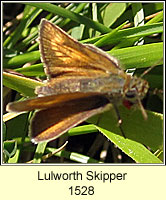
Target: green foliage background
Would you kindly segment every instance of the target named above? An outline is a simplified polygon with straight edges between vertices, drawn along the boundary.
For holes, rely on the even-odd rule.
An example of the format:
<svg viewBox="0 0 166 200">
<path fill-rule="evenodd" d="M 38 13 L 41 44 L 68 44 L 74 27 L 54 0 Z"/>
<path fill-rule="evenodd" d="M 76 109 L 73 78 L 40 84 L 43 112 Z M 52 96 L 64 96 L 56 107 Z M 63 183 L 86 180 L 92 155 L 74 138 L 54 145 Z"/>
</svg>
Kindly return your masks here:
<svg viewBox="0 0 166 200">
<path fill-rule="evenodd" d="M 150 163 L 162 163 L 163 139 L 162 125 L 163 121 L 162 108 L 163 100 L 162 96 L 163 82 L 162 60 L 163 54 L 163 3 L 55 3 L 25 3 L 22 4 L 22 18 L 13 18 L 10 26 L 4 25 L 3 40 L 3 65 L 4 71 L 3 78 L 4 92 L 3 90 L 4 105 L 4 109 L 8 101 L 15 100 L 19 100 L 22 95 L 29 98 L 35 95 L 34 92 L 35 87 L 44 84 L 33 77 L 42 79 L 46 78 L 45 77 L 36 40 L 38 36 L 38 26 L 41 18 L 45 18 L 58 25 L 82 43 L 91 43 L 113 55 L 119 60 L 123 69 L 131 69 L 133 73 L 139 76 L 149 66 L 158 65 L 143 77 L 149 81 L 151 91 L 146 98 L 145 106 L 148 114 L 148 121 L 144 120 L 139 110 L 129 110 L 119 106 L 119 111 L 123 120 L 123 128 L 127 138 L 122 137 L 117 124 L 117 119 L 113 110 L 108 111 L 100 116 L 96 116 L 88 120 L 88 124 L 82 125 L 74 128 L 52 144 L 40 143 L 36 146 L 31 143 L 28 134 L 28 123 L 33 113 L 15 114 L 17 113 L 4 113 L 3 136 L 3 154 L 5 163 L 14 163 L 31 162 L 35 163 L 46 162 L 69 162 L 92 163 L 106 162 L 113 163 L 123 162 Z M 55 146 L 60 146 L 69 135 L 71 142 L 74 137 L 85 137 L 85 141 L 78 148 L 73 148 L 74 143 L 69 143 L 65 149 L 57 153 Z M 53 152 L 57 154 L 44 161 L 42 156 Z M 105 143 L 107 146 L 107 155 L 104 161 L 100 155 L 105 149 Z M 11 90 L 17 91 L 16 95 L 11 97 Z M 117 154 L 122 156 L 121 160 L 117 158 Z M 16 73 L 20 73 L 25 76 L 18 76 Z M 14 71 L 15 73 L 9 73 L 9 69 Z M 89 146 L 85 145 L 91 139 Z M 101 133 L 106 137 L 98 136 Z M 103 141 L 99 146 L 100 140 Z M 93 154 L 87 153 L 92 151 Z"/>
</svg>

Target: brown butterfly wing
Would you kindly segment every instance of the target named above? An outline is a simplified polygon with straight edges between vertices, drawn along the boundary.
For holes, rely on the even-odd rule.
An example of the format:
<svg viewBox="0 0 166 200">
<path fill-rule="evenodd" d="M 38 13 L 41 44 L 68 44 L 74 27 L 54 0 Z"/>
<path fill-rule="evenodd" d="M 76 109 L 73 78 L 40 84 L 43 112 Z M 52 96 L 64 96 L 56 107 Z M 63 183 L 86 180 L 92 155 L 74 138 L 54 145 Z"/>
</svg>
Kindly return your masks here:
<svg viewBox="0 0 166 200">
<path fill-rule="evenodd" d="M 63 30 L 44 19 L 40 23 L 40 50 L 43 62 L 44 62 L 46 74 L 53 78 L 59 76 L 81 76 L 92 77 L 90 76 L 97 77 L 107 76 L 110 74 L 118 74 L 120 68 L 119 68 L 117 60 L 111 56 L 110 56 L 103 51 L 90 45 L 84 45 L 80 43 L 66 34 Z"/>
<path fill-rule="evenodd" d="M 94 97 L 95 96 L 100 96 L 100 94 L 96 93 L 78 93 L 74 92 L 76 93 L 68 93 L 56 95 L 51 95 L 40 97 L 33 98 L 22 101 L 14 102 L 8 104 L 6 108 L 7 111 L 12 112 L 18 112 L 31 111 L 37 109 L 45 109 L 53 107 L 57 104 L 61 103 L 62 104 L 66 104 L 71 101 L 78 101 L 83 98 L 86 98 L 90 96 Z"/>
<path fill-rule="evenodd" d="M 43 141 L 49 141 L 53 140 L 57 138 L 66 132 L 66 131 L 75 126 L 81 122 L 94 115 L 106 109 L 107 106 L 109 102 L 104 96 L 96 95 L 94 96 L 89 96 L 82 98 L 74 100 L 68 101 L 68 103 L 62 102 L 56 103 L 54 107 L 43 110 L 37 111 L 33 117 L 31 122 L 30 125 L 30 135 L 32 138 L 32 142 L 37 143 Z"/>
</svg>

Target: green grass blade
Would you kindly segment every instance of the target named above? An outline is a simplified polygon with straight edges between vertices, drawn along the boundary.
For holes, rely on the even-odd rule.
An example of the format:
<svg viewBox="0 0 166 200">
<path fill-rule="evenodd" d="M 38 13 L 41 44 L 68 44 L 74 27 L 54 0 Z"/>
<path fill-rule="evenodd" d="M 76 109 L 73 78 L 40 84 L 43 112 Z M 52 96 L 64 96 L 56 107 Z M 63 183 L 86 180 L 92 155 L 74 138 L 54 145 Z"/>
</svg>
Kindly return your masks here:
<svg viewBox="0 0 166 200">
<path fill-rule="evenodd" d="M 16 28 L 12 34 L 10 34 L 10 36 L 5 40 L 3 46 L 4 44 L 4 47 L 12 48 L 17 42 L 21 37 L 21 35 L 25 28 L 26 28 L 31 24 L 34 19 L 41 11 L 39 8 L 35 8 L 30 6 L 27 6 L 25 10 L 23 20 L 22 18 L 21 22 Z"/>
<path fill-rule="evenodd" d="M 66 8 L 59 7 L 55 5 L 48 3 L 31 3 L 27 2 L 29 3 L 24 3 L 26 4 L 37 7 L 41 9 L 45 10 L 54 14 L 56 14 L 66 18 L 68 18 L 76 22 L 84 24 L 89 27 L 94 29 L 97 30 L 102 33 L 106 33 L 112 30 L 102 24 L 99 23 L 88 18 L 84 16 L 82 16 L 77 13 L 75 13 L 71 11 L 64 9 Z"/>
<path fill-rule="evenodd" d="M 124 13 L 128 6 L 128 3 L 110 3 L 105 9 L 103 15 L 103 21 L 104 25 L 109 27 L 114 24 L 119 17 Z"/>
<path fill-rule="evenodd" d="M 157 158 L 154 154 L 149 151 L 145 146 L 149 147 L 153 152 L 157 151 L 157 150 L 162 148 L 163 144 L 163 134 L 162 130 L 163 118 L 161 114 L 155 113 L 148 111 L 148 120 L 144 120 L 141 111 L 137 110 L 129 110 L 123 107 L 119 107 L 119 112 L 123 121 L 122 124 L 122 128 L 125 134 L 126 139 L 123 137 L 118 125 L 116 114 L 113 109 L 108 112 L 103 113 L 96 128 L 106 136 L 110 140 L 114 143 L 123 151 L 135 161 L 141 163 L 161 163 L 162 161 Z M 97 120 L 98 116 L 96 116 L 87 121 L 93 123 Z"/>
<path fill-rule="evenodd" d="M 43 154 L 44 154 L 47 144 L 47 142 L 40 142 L 37 146 L 34 157 L 33 162 L 34 163 L 41 163 Z"/>
<path fill-rule="evenodd" d="M 163 24 L 162 22 L 158 22 L 160 23 L 146 25 L 138 27 L 130 28 L 122 30 L 120 30 L 113 36 L 115 37 L 109 38 L 108 42 L 107 40 L 107 45 L 112 44 L 116 44 L 117 42 L 124 41 L 128 39 L 137 39 L 141 37 L 143 37 L 154 34 L 158 33 L 162 33 L 163 31 Z M 103 36 L 100 36 L 84 40 L 81 41 L 81 43 L 95 43 L 95 42 L 103 37 L 105 37 L 105 35 L 101 35 Z"/>
<path fill-rule="evenodd" d="M 16 56 L 15 56 L 9 59 L 4 59 L 4 68 L 14 68 L 16 66 L 22 65 L 28 62 L 32 62 L 36 61 L 40 59 L 40 55 L 39 51 L 35 51 L 26 53 Z"/>
<path fill-rule="evenodd" d="M 25 96 L 29 96 L 30 97 L 35 96 L 34 91 L 34 89 L 38 86 L 42 86 L 43 84 L 42 82 L 36 81 L 36 80 L 24 77 L 9 73 L 5 72 L 3 74 L 3 83 L 5 86 L 17 91 L 18 92 Z"/>
<path fill-rule="evenodd" d="M 63 150 L 55 154 L 55 156 L 62 157 L 70 160 L 75 162 L 82 163 L 99 163 L 99 161 L 95 159 L 89 157 L 82 154 L 77 153 L 73 152 L 65 151 Z M 57 149 L 48 147 L 46 148 L 46 152 L 51 153 L 49 152 L 53 152 Z"/>
<path fill-rule="evenodd" d="M 157 43 L 155 43 L 138 46 L 133 47 L 129 47 L 120 49 L 112 50 L 107 53 L 109 53 L 113 56 L 114 56 L 119 60 L 121 64 L 123 69 L 135 68 L 139 68 L 150 67 L 162 58 L 163 58 L 163 43 L 161 42 Z"/>
</svg>

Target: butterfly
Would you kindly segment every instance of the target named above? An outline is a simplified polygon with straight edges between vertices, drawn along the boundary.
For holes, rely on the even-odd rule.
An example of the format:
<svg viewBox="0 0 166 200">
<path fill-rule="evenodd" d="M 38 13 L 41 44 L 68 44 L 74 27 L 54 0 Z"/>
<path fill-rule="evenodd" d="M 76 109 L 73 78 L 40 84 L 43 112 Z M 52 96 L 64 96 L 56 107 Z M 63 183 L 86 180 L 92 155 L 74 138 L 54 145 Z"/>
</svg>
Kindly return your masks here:
<svg viewBox="0 0 166 200">
<path fill-rule="evenodd" d="M 41 59 L 44 64 L 44 69 L 48 79 L 44 86 L 36 87 L 35 92 L 38 96 L 38 97 L 33 98 L 22 101 L 9 103 L 7 106 L 7 111 L 12 112 L 19 112 L 36 110 L 31 120 L 29 129 L 32 142 L 36 143 L 44 141 L 51 141 L 59 137 L 73 127 L 94 115 L 105 111 L 109 109 L 111 105 L 114 105 L 115 110 L 117 111 L 117 105 L 122 104 L 129 109 L 134 104 L 139 104 L 144 117 L 147 118 L 146 113 L 141 103 L 149 88 L 148 82 L 138 77 L 129 75 L 121 69 L 120 65 L 117 59 L 96 47 L 88 44 L 82 44 L 70 36 L 60 28 L 45 19 L 42 19 L 40 24 L 39 39 L 39 47 L 41 55 Z"/>
</svg>

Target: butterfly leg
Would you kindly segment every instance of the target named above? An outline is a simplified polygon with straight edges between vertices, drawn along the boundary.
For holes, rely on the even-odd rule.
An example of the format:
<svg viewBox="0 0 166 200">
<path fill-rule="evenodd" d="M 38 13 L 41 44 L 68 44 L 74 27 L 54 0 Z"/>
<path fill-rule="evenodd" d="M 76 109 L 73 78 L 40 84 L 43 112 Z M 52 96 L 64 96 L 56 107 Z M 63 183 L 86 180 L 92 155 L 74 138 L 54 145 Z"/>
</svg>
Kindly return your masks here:
<svg viewBox="0 0 166 200">
<path fill-rule="evenodd" d="M 119 128 L 124 138 L 126 138 L 125 134 L 122 128 L 122 119 L 121 119 L 119 111 L 115 103 L 113 103 L 113 106 L 114 108 L 118 118 L 118 122 Z"/>
</svg>

